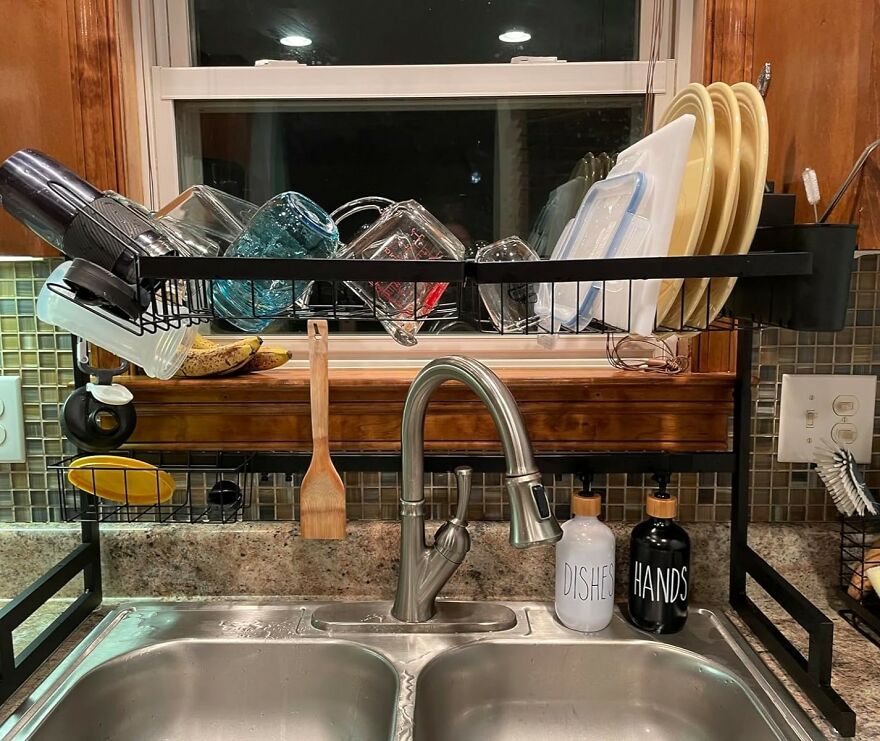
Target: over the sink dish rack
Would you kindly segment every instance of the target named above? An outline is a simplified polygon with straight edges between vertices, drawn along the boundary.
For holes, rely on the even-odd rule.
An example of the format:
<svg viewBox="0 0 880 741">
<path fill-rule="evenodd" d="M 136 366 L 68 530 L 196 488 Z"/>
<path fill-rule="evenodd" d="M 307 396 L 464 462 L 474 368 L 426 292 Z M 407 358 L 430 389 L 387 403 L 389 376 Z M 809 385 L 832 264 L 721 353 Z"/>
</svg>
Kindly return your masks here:
<svg viewBox="0 0 880 741">
<path fill-rule="evenodd" d="M 734 391 L 733 442 L 730 452 L 589 452 L 535 455 L 536 462 L 543 473 L 653 473 L 664 477 L 683 472 L 724 472 L 732 474 L 730 604 L 835 728 L 847 737 L 855 732 L 855 714 L 831 686 L 833 623 L 748 545 L 750 436 L 752 413 L 751 375 L 754 328 L 764 325 L 837 332 L 844 324 L 855 240 L 855 226 L 777 224 L 761 228 L 748 255 L 485 263 L 458 261 L 307 260 L 235 257 L 137 257 L 132 267 L 136 285 L 147 289 L 127 303 L 130 310 L 110 313 L 116 328 L 137 338 L 230 316 L 217 309 L 215 299 L 218 282 L 244 282 L 255 300 L 262 281 L 289 281 L 292 307 L 281 316 L 291 319 L 314 317 L 397 322 L 465 321 L 472 329 L 545 335 L 588 332 L 610 334 L 632 332 L 640 286 L 664 281 L 697 282 L 708 289 L 704 312 L 669 308 L 653 328 L 658 334 L 719 329 L 737 332 L 737 371 Z M 111 516 L 87 493 L 66 501 L 65 515 L 82 523 L 82 542 L 71 553 L 0 611 L 0 693 L 5 700 L 102 601 L 100 538 L 101 520 L 224 522 L 236 519 L 248 500 L 252 474 L 272 472 L 303 473 L 309 456 L 286 451 L 253 453 L 244 451 L 161 461 L 187 481 L 187 501 L 178 505 L 146 501 L 135 507 L 124 497 Z M 20 656 L 14 654 L 11 633 L 64 585 L 82 572 L 83 592 Z M 746 594 L 748 576 L 782 606 L 809 634 L 809 652 L 804 657 Z M 210 469 L 237 480 L 242 494 L 195 501 L 190 495 L 191 477 Z M 426 454 L 426 471 L 448 471 L 455 465 L 469 464 L 476 472 L 502 471 L 503 459 L 497 455 Z M 400 471 L 400 455 L 354 452 L 333 455 L 337 469 L 345 471 Z M 503 306 L 498 321 L 485 313 L 478 298 L 481 288 L 499 289 L 499 295 L 527 307 L 519 323 L 508 324 Z M 423 296 L 423 284 L 445 284 L 428 308 L 416 301 L 408 315 L 401 305 L 392 316 L 383 308 L 389 286 L 408 287 L 396 295 Z M 52 289 L 85 312 L 105 312 L 106 294 L 72 291 L 60 283 Z M 575 302 L 574 321 L 557 320 L 554 302 L 560 294 Z M 310 303 L 298 302 L 294 284 L 314 283 Z M 550 298 L 542 321 L 529 315 L 540 294 Z M 715 302 L 711 296 L 736 279 L 734 293 Z M 591 297 L 589 320 L 579 313 L 588 292 Z M 57 468 L 65 479 L 72 462 L 64 460 Z M 75 381 L 82 386 L 89 379 L 79 370 Z M 366 293 L 350 290 L 352 283 L 367 287 Z M 610 305 L 615 305 L 615 321 L 609 318 Z M 562 285 L 570 286 L 566 295 L 557 292 Z M 275 318 L 254 314 L 251 319 Z"/>
</svg>

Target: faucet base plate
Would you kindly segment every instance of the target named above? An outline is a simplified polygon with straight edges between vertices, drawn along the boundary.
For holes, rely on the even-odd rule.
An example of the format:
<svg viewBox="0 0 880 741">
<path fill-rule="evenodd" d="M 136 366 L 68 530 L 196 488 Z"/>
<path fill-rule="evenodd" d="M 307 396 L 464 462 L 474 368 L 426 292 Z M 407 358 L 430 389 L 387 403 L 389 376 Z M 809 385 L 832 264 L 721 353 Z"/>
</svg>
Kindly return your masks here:
<svg viewBox="0 0 880 741">
<path fill-rule="evenodd" d="M 312 615 L 311 625 L 320 630 L 350 633 L 393 633 L 434 634 L 479 633 L 505 631 L 515 627 L 517 622 L 515 613 L 504 605 L 483 602 L 445 601 L 436 601 L 436 614 L 430 620 L 420 623 L 407 623 L 399 621 L 391 615 L 392 602 L 355 602 L 327 604 L 317 608 Z"/>
</svg>

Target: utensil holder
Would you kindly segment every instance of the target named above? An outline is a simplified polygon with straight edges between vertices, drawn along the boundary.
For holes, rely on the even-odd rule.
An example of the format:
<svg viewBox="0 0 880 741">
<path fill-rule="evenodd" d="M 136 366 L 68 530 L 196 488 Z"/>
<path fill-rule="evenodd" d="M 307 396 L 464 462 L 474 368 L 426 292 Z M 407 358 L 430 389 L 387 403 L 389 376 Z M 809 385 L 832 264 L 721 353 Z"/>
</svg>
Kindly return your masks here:
<svg viewBox="0 0 880 741">
<path fill-rule="evenodd" d="M 871 584 L 866 572 L 872 568 L 880 567 L 880 547 L 874 545 L 880 540 L 880 516 L 866 516 L 841 517 L 839 591 L 848 609 L 841 610 L 841 615 L 866 637 L 880 647 L 880 597 Z"/>
<path fill-rule="evenodd" d="M 857 224 L 795 224 L 784 226 L 761 227 L 756 232 L 750 253 L 770 252 L 785 253 L 810 253 L 813 261 L 812 273 L 807 275 L 754 278 L 738 281 L 725 311 L 733 316 L 749 318 L 758 323 L 768 324 L 801 331 L 839 331 L 845 327 L 849 299 L 852 268 L 856 244 Z"/>
</svg>

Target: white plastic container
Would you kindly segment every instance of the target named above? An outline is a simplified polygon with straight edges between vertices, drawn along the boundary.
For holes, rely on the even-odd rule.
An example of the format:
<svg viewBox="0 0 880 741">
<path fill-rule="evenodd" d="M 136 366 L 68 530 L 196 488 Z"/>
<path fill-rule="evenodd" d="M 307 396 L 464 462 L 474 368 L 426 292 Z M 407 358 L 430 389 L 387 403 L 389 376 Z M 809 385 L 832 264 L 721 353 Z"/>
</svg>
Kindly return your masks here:
<svg viewBox="0 0 880 741">
<path fill-rule="evenodd" d="M 194 341 L 197 330 L 191 326 L 157 330 L 153 333 L 136 334 L 119 325 L 124 321 L 95 306 L 85 308 L 72 300 L 72 293 L 63 281 L 71 263 L 66 261 L 53 271 L 40 291 L 37 303 L 37 315 L 41 321 L 54 325 L 109 351 L 133 364 L 140 366 L 148 375 L 160 379 L 170 379 L 181 366 Z M 142 316 L 143 321 L 148 322 L 154 318 L 146 311 Z"/>
<path fill-rule="evenodd" d="M 646 189 L 636 215 L 650 223 L 650 231 L 635 255 L 622 248 L 612 257 L 664 257 L 668 255 L 678 200 L 687 163 L 687 159 L 696 119 L 692 114 L 685 114 L 636 143 L 618 155 L 617 163 L 608 174 L 609 179 L 636 171 L 644 173 Z M 627 328 L 630 334 L 645 336 L 653 332 L 661 280 L 633 280 L 630 289 L 628 281 L 609 281 L 605 286 L 604 299 L 600 293 L 595 305 L 603 307 L 605 323 L 616 327 Z"/>
<path fill-rule="evenodd" d="M 572 497 L 572 519 L 562 525 L 563 537 L 556 546 L 556 578 L 555 605 L 557 616 L 566 627 L 581 632 L 595 632 L 604 629 L 611 621 L 614 606 L 615 558 L 615 538 L 611 530 L 598 519 L 601 501 L 598 496 L 584 496 L 577 494 Z"/>
</svg>

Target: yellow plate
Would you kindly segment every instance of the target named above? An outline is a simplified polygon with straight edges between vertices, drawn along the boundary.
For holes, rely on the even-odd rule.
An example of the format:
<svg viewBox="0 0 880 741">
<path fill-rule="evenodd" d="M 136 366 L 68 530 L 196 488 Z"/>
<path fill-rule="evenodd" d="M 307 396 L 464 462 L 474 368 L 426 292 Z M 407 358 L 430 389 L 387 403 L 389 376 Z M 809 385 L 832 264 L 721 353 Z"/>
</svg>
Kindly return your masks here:
<svg viewBox="0 0 880 741">
<path fill-rule="evenodd" d="M 166 502 L 172 497 L 176 484 L 171 475 L 144 461 L 120 456 L 96 455 L 78 459 L 72 463 L 68 472 L 68 480 L 73 486 L 86 492 L 114 502 L 141 506 Z"/>
<path fill-rule="evenodd" d="M 729 241 L 740 183 L 739 178 L 741 147 L 741 119 L 737 99 L 730 86 L 720 81 L 707 86 L 715 116 L 715 141 L 713 161 L 713 189 L 708 211 L 706 232 L 695 253 L 701 255 L 716 255 L 722 253 Z M 706 289 L 709 282 L 707 278 L 685 279 L 684 286 L 684 309 L 682 315 L 680 303 L 676 303 L 670 311 L 674 316 L 665 317 L 662 323 L 668 326 L 676 326 L 684 315 L 689 321 L 692 317 L 705 323 L 707 318 L 707 306 Z"/>
<path fill-rule="evenodd" d="M 692 83 L 677 94 L 660 121 L 661 126 L 689 113 L 695 116 L 696 120 L 677 206 L 668 255 L 673 256 L 692 256 L 702 239 L 707 226 L 707 207 L 712 194 L 715 127 L 715 118 L 711 99 L 705 87 L 698 83 Z M 682 279 L 664 279 L 661 284 L 658 301 L 657 316 L 661 318 L 666 317 L 676 300 L 682 284 Z"/>
<path fill-rule="evenodd" d="M 742 131 L 740 161 L 739 186 L 730 232 L 722 254 L 739 255 L 748 253 L 758 222 L 762 206 L 769 151 L 769 132 L 766 110 L 763 98 L 752 83 L 741 82 L 731 86 L 739 107 Z M 706 294 L 688 321 L 692 326 L 703 327 L 714 321 L 732 292 L 736 279 L 732 277 L 713 278 Z"/>
</svg>

